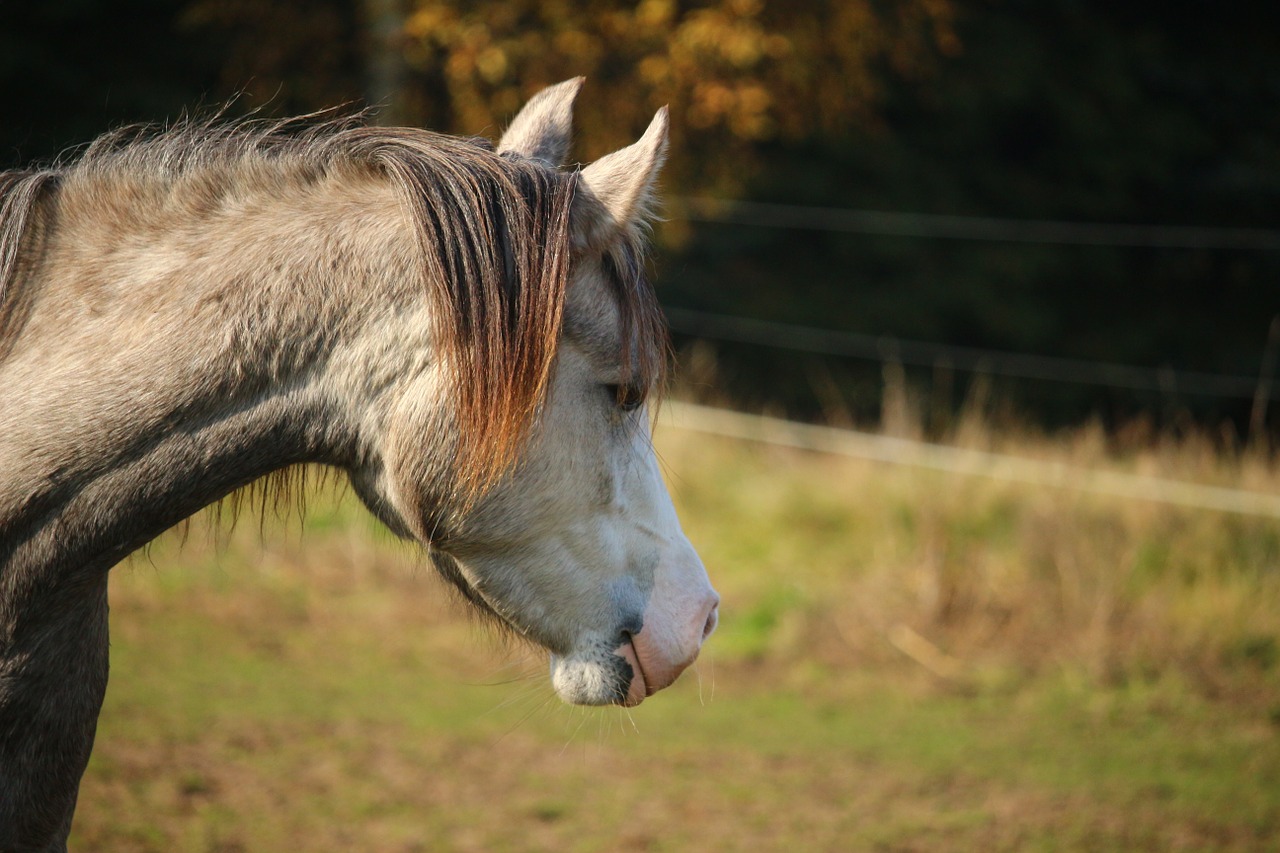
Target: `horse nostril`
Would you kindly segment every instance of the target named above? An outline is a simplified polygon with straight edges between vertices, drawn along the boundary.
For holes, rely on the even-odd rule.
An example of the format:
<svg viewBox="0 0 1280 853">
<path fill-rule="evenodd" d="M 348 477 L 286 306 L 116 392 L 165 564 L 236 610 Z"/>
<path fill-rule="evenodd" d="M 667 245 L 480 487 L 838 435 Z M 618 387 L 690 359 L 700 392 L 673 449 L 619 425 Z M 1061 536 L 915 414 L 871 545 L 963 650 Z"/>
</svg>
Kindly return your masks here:
<svg viewBox="0 0 1280 853">
<path fill-rule="evenodd" d="M 717 626 L 718 620 L 718 603 L 712 605 L 703 628 L 702 635 L 703 642 L 710 636 Z"/>
</svg>

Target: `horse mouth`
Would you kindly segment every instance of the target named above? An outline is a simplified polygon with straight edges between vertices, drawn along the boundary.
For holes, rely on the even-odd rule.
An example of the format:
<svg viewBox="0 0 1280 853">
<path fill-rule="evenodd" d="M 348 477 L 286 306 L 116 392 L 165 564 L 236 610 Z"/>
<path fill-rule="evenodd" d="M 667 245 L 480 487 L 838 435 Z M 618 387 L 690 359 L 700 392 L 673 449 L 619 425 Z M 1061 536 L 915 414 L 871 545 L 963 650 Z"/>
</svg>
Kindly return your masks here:
<svg viewBox="0 0 1280 853">
<path fill-rule="evenodd" d="M 433 549 L 430 554 L 434 566 L 442 577 L 453 586 L 473 611 L 510 638 L 529 642 L 550 652 L 552 681 L 557 695 L 570 704 L 594 706 L 615 705 L 629 708 L 639 705 L 649 696 L 672 684 L 697 656 L 699 648 L 716 626 L 718 598 L 711 592 L 686 627 L 686 636 L 672 651 L 656 640 L 652 630 L 646 628 L 640 616 L 626 621 L 621 631 L 608 636 L 591 635 L 572 641 L 557 641 L 515 624 L 495 607 L 479 589 L 472 585 L 456 559 L 442 549 Z"/>
<path fill-rule="evenodd" d="M 613 652 L 625 660 L 631 672 L 631 677 L 628 683 L 619 689 L 619 697 L 616 703 L 624 707 L 633 707 L 640 704 L 650 693 L 642 664 L 631 637 L 628 635 L 625 642 Z"/>
<path fill-rule="evenodd" d="M 562 700 L 570 704 L 589 706 L 615 705 L 625 707 L 633 707 L 641 703 L 651 691 L 638 655 L 628 638 L 620 645 L 596 642 L 579 652 L 565 656 L 551 653 L 551 680 L 555 691 Z"/>
</svg>

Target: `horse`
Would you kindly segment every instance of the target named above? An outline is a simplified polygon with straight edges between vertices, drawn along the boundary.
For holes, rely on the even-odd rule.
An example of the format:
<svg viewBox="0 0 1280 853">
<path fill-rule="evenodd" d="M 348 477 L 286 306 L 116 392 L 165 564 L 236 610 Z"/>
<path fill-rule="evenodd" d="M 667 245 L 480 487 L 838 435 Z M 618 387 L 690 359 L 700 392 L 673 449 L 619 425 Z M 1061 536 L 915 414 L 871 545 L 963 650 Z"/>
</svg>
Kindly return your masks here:
<svg viewBox="0 0 1280 853">
<path fill-rule="evenodd" d="M 549 653 L 551 686 L 569 704 L 633 706 L 677 679 L 717 624 L 719 599 L 678 520 L 654 455 L 648 411 L 660 392 L 667 356 L 664 321 L 646 274 L 646 247 L 669 131 L 665 106 L 638 141 L 582 168 L 566 169 L 579 77 L 539 91 L 517 114 L 498 142 L 369 125 L 361 116 L 268 120 L 186 119 L 166 128 L 129 128 L 109 133 L 64 163 L 0 174 L 0 851 L 64 850 L 109 676 L 107 571 L 133 551 L 199 510 L 252 483 L 286 484 L 303 464 L 340 471 L 367 509 L 396 534 L 421 544 L 426 558 L 478 612 Z"/>
</svg>

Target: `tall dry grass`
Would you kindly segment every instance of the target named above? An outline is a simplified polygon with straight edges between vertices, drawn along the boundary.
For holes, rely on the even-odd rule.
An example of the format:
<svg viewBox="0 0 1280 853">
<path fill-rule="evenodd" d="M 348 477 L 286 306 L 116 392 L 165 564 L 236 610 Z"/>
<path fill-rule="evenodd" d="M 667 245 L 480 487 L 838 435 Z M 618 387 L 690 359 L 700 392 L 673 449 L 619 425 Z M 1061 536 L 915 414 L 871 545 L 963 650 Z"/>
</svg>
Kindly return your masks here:
<svg viewBox="0 0 1280 853">
<path fill-rule="evenodd" d="M 246 506 L 235 529 L 211 511 L 111 573 L 113 675 L 94 756 L 82 789 L 72 849 L 125 851 L 392 850 L 796 849 L 1071 850 L 1273 849 L 1279 822 L 1277 728 L 1280 724 L 1280 522 L 786 449 L 684 431 L 662 422 L 655 438 L 681 518 L 723 596 L 722 622 L 693 671 L 636 710 L 562 707 L 548 686 L 544 657 L 524 647 L 508 650 L 470 619 L 414 548 L 391 539 L 350 496 L 310 483 L 305 521 L 286 503 L 258 518 Z M 971 405 L 963 418 L 938 434 L 948 442 L 1065 463 L 1278 492 L 1275 458 L 1196 433 L 1118 437 L 1095 426 L 1050 435 L 993 418 L 989 407 Z M 904 392 L 893 429 L 922 434 L 920 404 Z"/>
<path fill-rule="evenodd" d="M 965 476 L 685 434 L 674 428 L 659 435 L 685 523 L 724 588 L 730 648 L 763 661 L 809 657 L 828 666 L 883 665 L 914 667 L 945 683 L 976 688 L 1009 684 L 1047 673 L 1064 674 L 1103 684 L 1178 682 L 1206 695 L 1273 709 L 1280 716 L 1280 520 L 1044 486 Z M 987 395 L 976 395 L 938 435 L 936 417 L 896 371 L 888 370 L 881 431 L 915 440 L 929 432 L 941 443 L 1063 464 L 1081 470 L 1120 472 L 1280 495 L 1280 465 L 1269 447 L 1235 445 L 1217 433 L 1189 428 L 1160 433 L 1143 424 L 1109 432 L 1096 423 L 1050 434 L 1015 421 Z M 678 389 L 684 398 L 707 397 L 709 366 L 702 364 L 702 381 Z"/>
<path fill-rule="evenodd" d="M 918 673 L 943 684 L 968 689 L 1000 688 L 1051 673 L 1102 684 L 1176 682 L 1204 694 L 1280 712 L 1280 520 L 825 455 L 691 433 L 660 423 L 655 439 L 682 522 L 724 596 L 721 629 L 705 653 L 709 661 L 787 671 L 876 666 Z M 312 495 L 312 512 L 301 522 L 289 507 L 245 512 L 233 536 L 216 509 L 164 541 L 152 549 L 158 563 L 183 564 L 198 578 L 218 564 L 252 563 L 260 581 L 340 586 L 352 601 L 390 582 L 413 589 L 416 613 L 431 603 L 433 623 L 463 609 L 438 606 L 450 596 L 441 584 L 420 585 L 426 561 L 412 548 L 395 544 L 342 489 L 331 480 Z M 1160 433 L 1140 425 L 1115 433 L 1094 424 L 1050 434 L 1011 420 L 981 395 L 967 404 L 938 439 L 942 443 L 1064 464 L 1082 470 L 1110 470 L 1280 495 L 1280 461 L 1268 448 L 1231 446 L 1210 432 Z M 923 397 L 889 376 L 883 432 L 913 438 L 935 433 Z M 153 584 L 120 584 L 114 600 L 121 608 L 183 581 L 167 567 Z M 714 381 L 676 388 L 678 398 L 714 396 Z"/>
</svg>

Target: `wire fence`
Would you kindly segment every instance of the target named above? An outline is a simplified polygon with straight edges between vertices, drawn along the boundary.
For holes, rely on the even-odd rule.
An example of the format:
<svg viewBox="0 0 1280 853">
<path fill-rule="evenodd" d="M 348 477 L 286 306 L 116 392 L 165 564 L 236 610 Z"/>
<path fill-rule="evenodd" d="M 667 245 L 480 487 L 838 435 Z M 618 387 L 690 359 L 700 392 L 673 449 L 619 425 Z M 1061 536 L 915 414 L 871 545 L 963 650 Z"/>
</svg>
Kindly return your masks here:
<svg viewBox="0 0 1280 853">
<path fill-rule="evenodd" d="M 1179 394 L 1234 398 L 1253 398 L 1261 385 L 1269 386 L 1269 377 L 1204 373 L 1163 367 L 1156 368 L 960 346 L 788 324 L 667 306 L 665 310 L 672 330 L 698 337 L 826 355 L 896 362 L 908 365 L 931 367 L 945 366 L 965 371 L 1010 377 Z"/>
<path fill-rule="evenodd" d="M 1280 230 L 1257 228 L 1193 226 L 1158 224 L 1097 223 L 951 215 L 767 203 L 698 197 L 680 197 L 670 200 L 670 216 L 692 221 L 765 227 L 828 231 L 917 238 L 1140 248 L 1280 251 Z"/>
<path fill-rule="evenodd" d="M 1254 400 L 1254 421 L 1264 412 L 1272 390 L 1272 368 L 1278 344 L 1275 322 L 1257 375 L 1231 375 L 1179 369 L 1168 366 L 1152 367 L 978 348 L 782 323 L 671 306 L 665 309 L 673 331 L 703 338 L 817 354 L 936 368 L 942 367 L 996 376 L 1160 393 L 1167 397 L 1178 395 Z M 672 218 L 700 222 L 917 238 L 1142 248 L 1280 251 L 1280 229 L 1117 223 L 1096 223 L 949 215 L 767 203 L 697 197 L 677 197 L 670 202 Z"/>
<path fill-rule="evenodd" d="M 728 438 L 839 455 L 848 457 L 1053 488 L 1063 488 L 1116 497 L 1275 519 L 1280 519 L 1280 495 L 1137 474 L 1068 465 L 1064 463 L 962 448 L 846 429 L 818 426 L 669 400 L 660 408 L 661 425 Z"/>
</svg>

